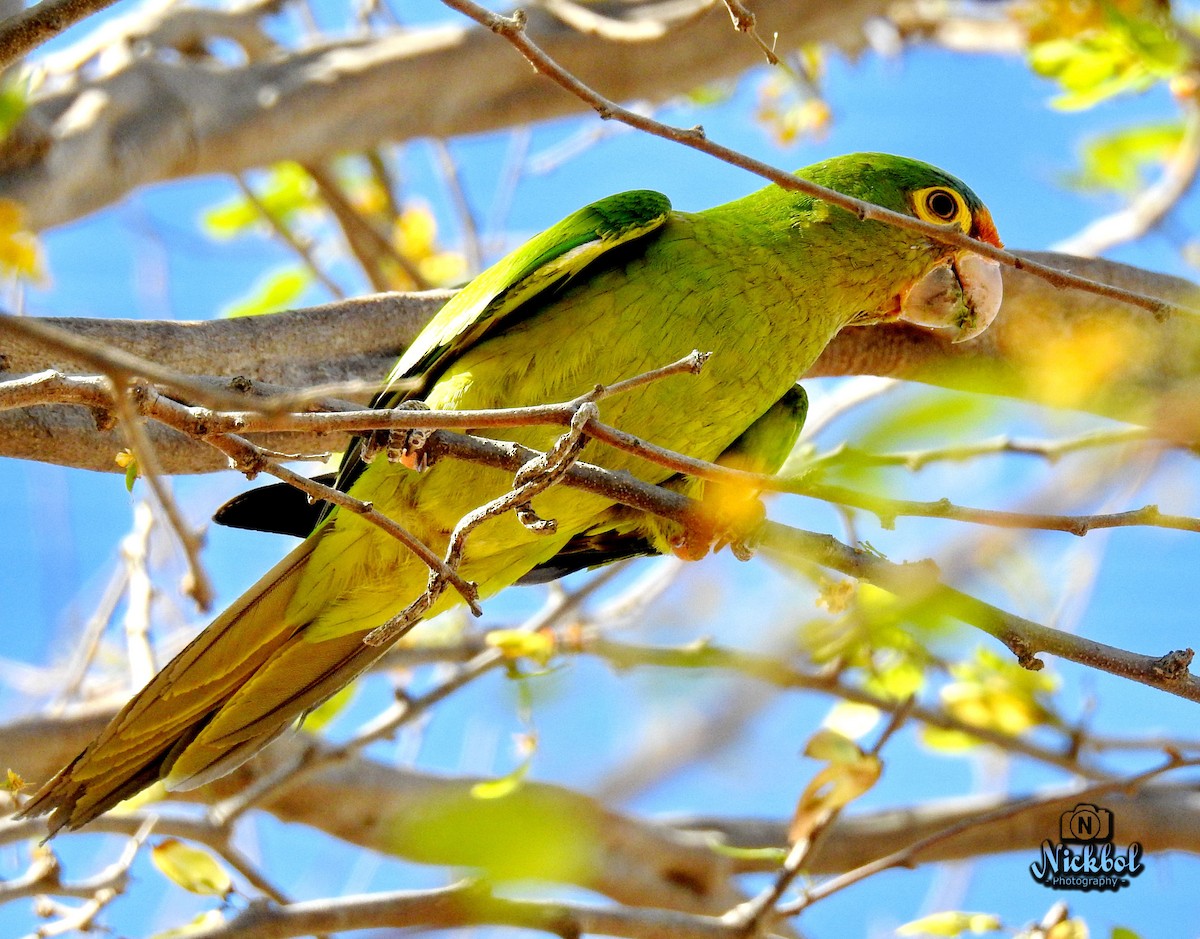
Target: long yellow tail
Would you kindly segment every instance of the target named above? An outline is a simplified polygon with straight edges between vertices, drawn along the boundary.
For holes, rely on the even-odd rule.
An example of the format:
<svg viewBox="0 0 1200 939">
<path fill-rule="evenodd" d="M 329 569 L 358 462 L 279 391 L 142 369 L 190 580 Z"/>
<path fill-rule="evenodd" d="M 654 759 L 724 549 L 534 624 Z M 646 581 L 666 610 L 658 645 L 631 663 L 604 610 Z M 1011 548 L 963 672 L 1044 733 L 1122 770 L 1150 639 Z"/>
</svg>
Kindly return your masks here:
<svg viewBox="0 0 1200 939">
<path fill-rule="evenodd" d="M 229 772 L 288 727 L 304 711 L 322 702 L 383 652 L 362 642 L 366 630 L 314 643 L 302 638 L 303 623 L 287 622 L 286 610 L 318 537 L 310 537 L 281 561 L 199 635 L 126 704 L 96 740 L 48 782 L 21 808 L 21 818 L 48 813 L 51 835 L 63 827 L 78 828 L 151 783 L 164 778 L 171 789 L 196 787 Z"/>
</svg>

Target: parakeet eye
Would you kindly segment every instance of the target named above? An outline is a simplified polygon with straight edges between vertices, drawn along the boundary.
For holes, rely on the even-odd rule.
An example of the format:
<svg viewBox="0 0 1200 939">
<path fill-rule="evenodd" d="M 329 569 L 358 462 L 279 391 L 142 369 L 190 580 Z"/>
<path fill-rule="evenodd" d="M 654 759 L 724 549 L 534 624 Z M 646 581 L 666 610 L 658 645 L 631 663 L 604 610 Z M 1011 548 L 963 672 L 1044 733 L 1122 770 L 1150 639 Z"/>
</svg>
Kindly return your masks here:
<svg viewBox="0 0 1200 939">
<path fill-rule="evenodd" d="M 914 208 L 918 217 L 926 221 L 940 224 L 957 223 L 966 230 L 971 215 L 962 196 L 953 190 L 942 187 L 931 187 L 915 192 L 913 198 Z"/>
</svg>

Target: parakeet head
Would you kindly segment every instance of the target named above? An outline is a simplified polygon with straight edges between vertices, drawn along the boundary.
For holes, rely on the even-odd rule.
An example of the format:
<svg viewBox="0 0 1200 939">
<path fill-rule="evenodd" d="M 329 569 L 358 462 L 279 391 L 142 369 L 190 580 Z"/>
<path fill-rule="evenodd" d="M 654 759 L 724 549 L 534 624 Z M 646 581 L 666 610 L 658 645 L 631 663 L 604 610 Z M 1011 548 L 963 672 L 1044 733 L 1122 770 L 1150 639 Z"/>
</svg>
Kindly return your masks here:
<svg viewBox="0 0 1200 939">
<path fill-rule="evenodd" d="M 801 212 L 823 214 L 839 228 L 857 225 L 868 226 L 878 237 L 867 240 L 896 252 L 896 267 L 914 271 L 880 309 L 861 311 L 853 321 L 856 325 L 898 318 L 924 326 L 950 330 L 956 343 L 983 333 L 998 312 L 1002 296 L 1002 282 L 998 263 L 966 249 L 959 249 L 873 221 L 859 222 L 854 216 L 806 196 L 797 196 L 795 204 Z M 885 153 L 857 153 L 830 159 L 797 171 L 797 175 L 839 192 L 938 225 L 946 225 L 997 247 L 1003 247 L 989 212 L 977 195 L 959 179 L 927 163 Z"/>
</svg>

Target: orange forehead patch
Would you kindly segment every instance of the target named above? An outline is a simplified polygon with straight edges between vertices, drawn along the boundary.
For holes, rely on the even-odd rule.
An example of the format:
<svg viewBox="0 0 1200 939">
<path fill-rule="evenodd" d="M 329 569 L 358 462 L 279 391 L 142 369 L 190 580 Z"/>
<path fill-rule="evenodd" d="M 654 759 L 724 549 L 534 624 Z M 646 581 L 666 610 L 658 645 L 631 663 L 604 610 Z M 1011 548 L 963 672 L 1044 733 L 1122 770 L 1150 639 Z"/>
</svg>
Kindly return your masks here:
<svg viewBox="0 0 1200 939">
<path fill-rule="evenodd" d="M 971 236 L 991 244 L 998 248 L 1003 248 L 1004 246 L 999 236 L 989 211 L 985 208 L 981 207 L 974 215 L 972 228 L 970 232 Z"/>
</svg>

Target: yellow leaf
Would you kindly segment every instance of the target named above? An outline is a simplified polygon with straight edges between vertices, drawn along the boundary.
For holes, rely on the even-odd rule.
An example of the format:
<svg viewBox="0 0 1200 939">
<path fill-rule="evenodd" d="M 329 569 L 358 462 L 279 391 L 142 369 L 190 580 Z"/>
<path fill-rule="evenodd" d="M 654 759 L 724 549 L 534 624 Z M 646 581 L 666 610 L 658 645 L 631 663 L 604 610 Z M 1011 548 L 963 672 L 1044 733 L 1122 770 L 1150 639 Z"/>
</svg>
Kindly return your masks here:
<svg viewBox="0 0 1200 939">
<path fill-rule="evenodd" d="M 434 253 L 437 230 L 436 221 L 431 211 L 425 206 L 419 203 L 408 206 L 396 221 L 394 229 L 394 242 L 398 251 L 414 260 L 420 260 Z"/>
<path fill-rule="evenodd" d="M 1046 939 L 1089 939 L 1089 931 L 1085 921 L 1078 918 L 1072 918 L 1056 923 L 1045 933 Z"/>
<path fill-rule="evenodd" d="M 23 207 L 12 200 L 0 198 L 0 271 L 30 280 L 41 281 L 44 277 L 41 246 L 35 235 L 24 228 L 25 214 Z"/>
<path fill-rule="evenodd" d="M 485 640 L 487 644 L 499 650 L 507 659 L 514 660 L 528 657 L 544 668 L 555 652 L 555 642 L 553 634 L 548 632 L 533 632 L 501 629 L 488 632 Z"/>
<path fill-rule="evenodd" d="M 464 256 L 454 252 L 439 252 L 419 260 L 417 266 L 420 273 L 429 283 L 437 285 L 450 285 L 463 280 L 467 273 L 467 264 Z"/>
<path fill-rule="evenodd" d="M 6 780 L 4 786 L 5 790 L 11 793 L 15 793 L 20 791 L 26 787 L 25 779 L 10 768 L 7 771 Z"/>
<path fill-rule="evenodd" d="M 188 923 L 181 926 L 171 928 L 153 935 L 150 939 L 184 939 L 189 936 L 213 930 L 225 924 L 226 920 L 223 910 L 213 909 L 198 915 Z"/>
<path fill-rule="evenodd" d="M 186 890 L 198 894 L 225 897 L 233 890 L 231 878 L 222 865 L 206 850 L 185 844 L 175 839 L 165 839 L 152 849 L 151 860 L 161 873 Z"/>
<path fill-rule="evenodd" d="M 896 929 L 897 936 L 924 936 L 957 937 L 966 933 L 977 935 L 989 932 L 999 931 L 1002 927 L 1000 919 L 992 914 L 946 911 L 929 915 L 902 925 Z"/>
<path fill-rule="evenodd" d="M 805 749 L 805 755 L 827 761 L 829 765 L 816 774 L 800 796 L 789 832 L 790 840 L 797 842 L 810 836 L 814 829 L 822 825 L 836 812 L 874 786 L 882 772 L 882 763 L 876 756 L 865 754 L 856 742 L 830 729 L 822 729 L 812 736 Z"/>
<path fill-rule="evenodd" d="M 804 751 L 805 756 L 833 763 L 850 763 L 862 757 L 863 753 L 858 744 L 845 735 L 829 728 L 818 730 L 809 740 Z"/>
</svg>

